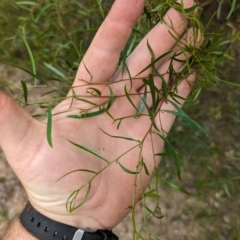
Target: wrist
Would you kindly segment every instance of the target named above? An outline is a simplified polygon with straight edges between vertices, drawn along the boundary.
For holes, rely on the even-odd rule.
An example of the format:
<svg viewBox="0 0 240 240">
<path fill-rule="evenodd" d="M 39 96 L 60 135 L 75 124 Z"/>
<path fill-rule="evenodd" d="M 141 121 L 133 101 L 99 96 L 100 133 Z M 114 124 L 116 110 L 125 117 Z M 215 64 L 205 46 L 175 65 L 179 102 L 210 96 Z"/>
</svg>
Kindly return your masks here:
<svg viewBox="0 0 240 240">
<path fill-rule="evenodd" d="M 37 238 L 36 238 L 23 227 L 20 221 L 19 216 L 17 217 L 15 217 L 12 221 L 3 237 L 3 240 L 17 240 L 15 239 L 22 240 L 37 240 Z"/>
</svg>

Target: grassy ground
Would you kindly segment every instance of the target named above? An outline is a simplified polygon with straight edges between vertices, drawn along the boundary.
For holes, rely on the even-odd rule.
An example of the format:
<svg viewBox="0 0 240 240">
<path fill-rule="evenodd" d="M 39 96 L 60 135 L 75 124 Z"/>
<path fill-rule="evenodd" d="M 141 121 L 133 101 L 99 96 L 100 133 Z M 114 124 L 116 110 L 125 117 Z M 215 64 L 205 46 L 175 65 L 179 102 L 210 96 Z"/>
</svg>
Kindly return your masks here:
<svg viewBox="0 0 240 240">
<path fill-rule="evenodd" d="M 165 216 L 160 220 L 149 219 L 149 223 L 157 235 L 166 240 L 180 239 L 187 240 L 226 240 L 240 240 L 240 151 L 240 90 L 235 84 L 239 84 L 240 70 L 240 31 L 239 27 L 240 17 L 240 4 L 235 1 L 213 1 L 200 1 L 204 9 L 200 17 L 206 26 L 212 16 L 213 17 L 205 36 L 205 46 L 218 45 L 219 58 L 214 57 L 214 65 L 211 70 L 219 78 L 232 84 L 214 80 L 205 88 L 194 102 L 189 101 L 185 107 L 185 112 L 207 130 L 209 137 L 205 137 L 179 118 L 169 137 L 172 144 L 178 152 L 181 161 L 183 181 L 182 183 L 177 179 L 173 162 L 171 158 L 163 158 L 158 172 L 162 178 L 186 189 L 192 196 L 188 196 L 161 183 L 160 190 L 162 197 L 160 201 L 161 213 Z M 40 79 L 53 79 L 54 76 L 44 62 L 51 64 L 61 70 L 69 80 L 73 77 L 76 67 L 99 25 L 106 14 L 112 1 L 103 1 L 102 5 L 97 4 L 98 1 L 78 1 L 74 0 L 50 1 L 9 1 L 1 0 L 0 5 L 1 10 L 0 15 L 0 60 L 16 65 L 33 72 L 36 65 L 36 71 Z M 10 217 L 18 210 L 16 198 L 19 190 L 17 182 L 4 161 L 1 168 L 0 187 L 1 194 L 0 209 L 1 220 L 5 220 Z M 34 77 L 24 75 L 22 71 L 7 67 L 0 67 L 0 86 L 6 90 L 17 81 L 31 79 Z M 129 216 L 116 230 L 123 239 L 131 240 L 131 217 Z M 139 212 L 138 225 L 143 221 Z M 141 213 L 141 202 L 137 208 Z M 33 60 L 31 60 L 28 53 L 32 53 Z M 3 201 L 10 201 L 7 206 Z M 155 203 L 149 202 L 151 208 Z M 28 45 L 32 51 L 26 50 Z M 200 74 L 199 78 L 206 78 Z M 207 56 L 211 59 L 211 55 Z"/>
</svg>

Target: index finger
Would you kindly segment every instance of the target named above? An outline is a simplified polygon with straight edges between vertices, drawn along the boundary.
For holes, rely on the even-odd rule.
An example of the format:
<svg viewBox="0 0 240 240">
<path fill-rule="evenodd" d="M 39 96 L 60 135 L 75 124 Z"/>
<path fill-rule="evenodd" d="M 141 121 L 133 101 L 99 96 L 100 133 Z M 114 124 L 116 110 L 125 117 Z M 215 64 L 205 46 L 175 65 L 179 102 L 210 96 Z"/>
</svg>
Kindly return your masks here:
<svg viewBox="0 0 240 240">
<path fill-rule="evenodd" d="M 102 24 L 94 38 L 79 67 L 73 86 L 78 86 L 82 84 L 78 81 L 82 79 L 86 81 L 92 80 L 92 82 L 102 82 L 108 80 L 113 74 L 116 69 L 118 62 L 120 54 L 125 45 L 129 38 L 133 28 L 141 14 L 144 6 L 145 0 L 116 0 L 113 5 L 108 15 Z"/>
</svg>

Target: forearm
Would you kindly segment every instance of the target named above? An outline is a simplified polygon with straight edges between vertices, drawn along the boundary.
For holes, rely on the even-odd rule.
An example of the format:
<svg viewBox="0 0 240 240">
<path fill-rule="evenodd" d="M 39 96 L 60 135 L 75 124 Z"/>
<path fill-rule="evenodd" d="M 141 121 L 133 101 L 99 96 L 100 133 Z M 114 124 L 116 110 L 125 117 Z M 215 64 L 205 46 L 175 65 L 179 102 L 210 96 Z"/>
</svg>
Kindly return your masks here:
<svg viewBox="0 0 240 240">
<path fill-rule="evenodd" d="M 22 225 L 19 219 L 19 217 L 15 217 L 7 229 L 6 232 L 3 237 L 3 240 L 38 240 L 30 234 Z"/>
</svg>

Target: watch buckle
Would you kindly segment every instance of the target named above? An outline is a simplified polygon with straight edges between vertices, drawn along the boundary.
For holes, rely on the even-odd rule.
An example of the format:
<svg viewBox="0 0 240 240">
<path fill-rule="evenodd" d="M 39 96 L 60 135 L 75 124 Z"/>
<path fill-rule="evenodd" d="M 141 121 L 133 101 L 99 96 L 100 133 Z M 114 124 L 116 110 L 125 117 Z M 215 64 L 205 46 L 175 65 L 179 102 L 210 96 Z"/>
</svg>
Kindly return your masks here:
<svg viewBox="0 0 240 240">
<path fill-rule="evenodd" d="M 78 229 L 75 233 L 73 239 L 71 240 L 82 240 L 84 233 L 84 231 L 80 229 Z"/>
</svg>

